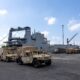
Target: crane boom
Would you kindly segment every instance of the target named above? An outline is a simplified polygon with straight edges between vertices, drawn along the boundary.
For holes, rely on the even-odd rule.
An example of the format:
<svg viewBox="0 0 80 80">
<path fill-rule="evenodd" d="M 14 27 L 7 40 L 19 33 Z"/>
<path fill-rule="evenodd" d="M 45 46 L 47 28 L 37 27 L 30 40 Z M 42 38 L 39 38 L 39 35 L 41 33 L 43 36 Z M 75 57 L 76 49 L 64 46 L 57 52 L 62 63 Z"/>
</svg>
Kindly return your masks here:
<svg viewBox="0 0 80 80">
<path fill-rule="evenodd" d="M 72 40 L 73 39 L 79 34 L 78 33 L 74 34 L 69 40 L 67 37 L 67 44 L 69 44 Z"/>
</svg>

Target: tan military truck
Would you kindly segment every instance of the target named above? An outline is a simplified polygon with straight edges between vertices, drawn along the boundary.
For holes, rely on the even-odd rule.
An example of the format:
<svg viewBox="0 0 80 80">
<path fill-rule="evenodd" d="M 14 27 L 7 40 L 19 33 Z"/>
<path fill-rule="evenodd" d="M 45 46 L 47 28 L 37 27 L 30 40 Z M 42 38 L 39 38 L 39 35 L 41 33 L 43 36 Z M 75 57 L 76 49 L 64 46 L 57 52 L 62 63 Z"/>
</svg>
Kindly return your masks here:
<svg viewBox="0 0 80 80">
<path fill-rule="evenodd" d="M 15 47 L 3 47 L 3 49 L 2 47 L 3 51 L 1 55 L 1 61 L 6 61 L 7 62 L 12 61 L 16 61 L 17 55 L 16 50 L 18 49 Z"/>
<path fill-rule="evenodd" d="M 67 48 L 66 51 L 67 54 L 78 54 L 80 51 L 80 49 L 76 48 Z"/>
<path fill-rule="evenodd" d="M 43 64 L 50 65 L 51 65 L 51 57 L 48 53 L 47 55 L 47 52 L 45 52 L 41 51 L 36 48 L 32 46 L 24 46 L 26 47 L 22 47 L 18 48 L 18 54 L 17 63 L 20 64 L 31 64 L 35 67 L 38 67 Z"/>
</svg>

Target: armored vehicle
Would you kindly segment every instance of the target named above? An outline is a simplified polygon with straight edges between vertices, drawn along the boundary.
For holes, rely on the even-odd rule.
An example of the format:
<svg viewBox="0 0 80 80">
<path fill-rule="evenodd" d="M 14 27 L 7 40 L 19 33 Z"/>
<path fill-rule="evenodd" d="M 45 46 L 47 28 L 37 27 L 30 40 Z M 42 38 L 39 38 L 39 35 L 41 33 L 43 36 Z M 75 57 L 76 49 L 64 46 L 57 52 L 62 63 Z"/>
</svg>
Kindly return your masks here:
<svg viewBox="0 0 80 80">
<path fill-rule="evenodd" d="M 43 64 L 47 65 L 51 65 L 51 57 L 48 53 L 47 55 L 47 52 L 43 52 L 42 50 L 38 50 L 36 47 L 30 46 L 25 46 L 23 47 L 19 47 L 17 51 L 18 51 L 17 54 L 18 52 L 17 63 L 20 64 L 31 64 L 35 67 L 38 67 Z"/>
<path fill-rule="evenodd" d="M 3 51 L 1 55 L 1 60 L 4 61 L 8 62 L 11 61 L 16 61 L 17 55 L 16 50 L 18 49 L 15 47 L 4 47 L 3 49 L 2 47 Z"/>
</svg>

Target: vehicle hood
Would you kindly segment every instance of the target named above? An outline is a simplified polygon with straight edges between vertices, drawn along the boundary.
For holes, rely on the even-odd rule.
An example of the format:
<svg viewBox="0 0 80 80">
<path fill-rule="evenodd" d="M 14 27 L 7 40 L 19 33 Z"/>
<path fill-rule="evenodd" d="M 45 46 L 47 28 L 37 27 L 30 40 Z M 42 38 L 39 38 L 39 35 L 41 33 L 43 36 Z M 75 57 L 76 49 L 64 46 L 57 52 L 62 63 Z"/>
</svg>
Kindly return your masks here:
<svg viewBox="0 0 80 80">
<path fill-rule="evenodd" d="M 34 57 L 52 57 L 50 55 L 46 54 L 38 54 L 36 55 L 32 56 Z"/>
<path fill-rule="evenodd" d="M 15 57 L 18 55 L 16 54 L 7 54 L 7 56 L 12 57 L 14 56 Z"/>
</svg>

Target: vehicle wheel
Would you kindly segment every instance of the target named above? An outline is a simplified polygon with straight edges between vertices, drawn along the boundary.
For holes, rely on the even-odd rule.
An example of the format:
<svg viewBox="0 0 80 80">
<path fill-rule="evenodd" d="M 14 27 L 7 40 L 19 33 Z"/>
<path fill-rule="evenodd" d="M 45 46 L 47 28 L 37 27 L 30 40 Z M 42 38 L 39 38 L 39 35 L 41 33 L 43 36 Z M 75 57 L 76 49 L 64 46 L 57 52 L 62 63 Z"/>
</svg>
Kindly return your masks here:
<svg viewBox="0 0 80 80">
<path fill-rule="evenodd" d="M 36 59 L 34 59 L 32 64 L 33 64 L 34 67 L 37 68 L 40 66 L 40 62 Z"/>
<path fill-rule="evenodd" d="M 21 59 L 21 57 L 20 57 L 15 61 L 20 65 L 24 64 L 23 63 Z"/>
<path fill-rule="evenodd" d="M 3 59 L 0 60 L 3 61 Z"/>
<path fill-rule="evenodd" d="M 50 60 L 45 63 L 47 65 L 51 65 L 51 60 Z"/>
<path fill-rule="evenodd" d="M 10 62 L 9 58 L 7 56 L 6 58 L 6 62 Z"/>
<path fill-rule="evenodd" d="M 0 62 L 1 60 L 1 55 L 0 57 Z"/>
</svg>

